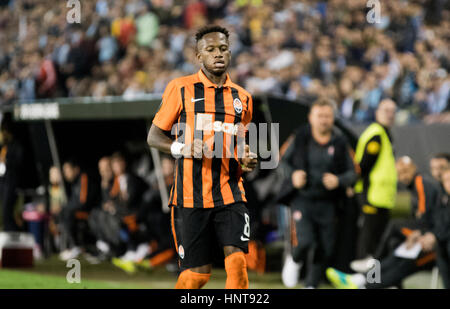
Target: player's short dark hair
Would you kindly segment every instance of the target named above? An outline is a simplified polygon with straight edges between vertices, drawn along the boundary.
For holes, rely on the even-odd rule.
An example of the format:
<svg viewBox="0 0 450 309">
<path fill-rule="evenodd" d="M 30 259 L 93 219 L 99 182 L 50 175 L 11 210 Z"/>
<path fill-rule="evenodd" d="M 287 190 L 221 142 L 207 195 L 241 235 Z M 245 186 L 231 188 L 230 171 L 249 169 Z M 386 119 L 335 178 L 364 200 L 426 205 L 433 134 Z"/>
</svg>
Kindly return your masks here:
<svg viewBox="0 0 450 309">
<path fill-rule="evenodd" d="M 336 105 L 334 101 L 330 99 L 321 97 L 321 98 L 316 99 L 311 105 L 310 110 L 311 111 L 313 107 L 317 106 L 319 107 L 328 106 L 332 108 L 334 110 L 336 109 Z"/>
<path fill-rule="evenodd" d="M 450 161 L 450 153 L 437 153 L 433 155 L 431 159 L 444 159 L 448 161 L 449 163 Z"/>
<path fill-rule="evenodd" d="M 226 37 L 228 40 L 229 36 L 229 32 L 226 28 L 216 25 L 207 25 L 209 26 L 205 26 L 199 29 L 195 35 L 195 38 L 197 43 L 201 40 L 203 36 L 209 33 L 218 32 L 223 33 Z"/>
</svg>

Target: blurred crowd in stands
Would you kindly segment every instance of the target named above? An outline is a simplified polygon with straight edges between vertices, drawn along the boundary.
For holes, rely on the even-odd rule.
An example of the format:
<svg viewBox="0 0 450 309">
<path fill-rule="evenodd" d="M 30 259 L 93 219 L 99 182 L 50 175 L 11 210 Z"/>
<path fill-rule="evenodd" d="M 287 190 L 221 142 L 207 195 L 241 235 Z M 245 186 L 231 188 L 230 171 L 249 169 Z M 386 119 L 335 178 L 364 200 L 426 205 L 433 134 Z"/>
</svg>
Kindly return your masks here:
<svg viewBox="0 0 450 309">
<path fill-rule="evenodd" d="M 208 23 L 217 23 L 230 29 L 231 35 L 232 62 L 230 74 L 233 80 L 255 95 L 266 93 L 275 94 L 295 100 L 309 100 L 319 94 L 325 94 L 336 101 L 343 117 L 355 122 L 367 123 L 373 120 L 376 107 L 384 97 L 392 97 L 398 104 L 401 111 L 398 115 L 398 123 L 421 121 L 432 122 L 450 122 L 450 78 L 448 74 L 450 61 L 450 5 L 447 0 L 380 1 L 381 14 L 377 23 L 369 23 L 366 16 L 373 13 L 365 0 L 296 1 L 290 0 L 108 0 L 81 1 L 81 23 L 67 23 L 67 15 L 71 10 L 66 1 L 26 0 L 1 0 L 0 5 L 0 105 L 7 105 L 17 101 L 26 102 L 43 98 L 89 96 L 98 97 L 122 95 L 126 98 L 134 98 L 145 93 L 162 93 L 168 82 L 176 77 L 198 71 L 193 38 L 195 30 Z"/>
</svg>

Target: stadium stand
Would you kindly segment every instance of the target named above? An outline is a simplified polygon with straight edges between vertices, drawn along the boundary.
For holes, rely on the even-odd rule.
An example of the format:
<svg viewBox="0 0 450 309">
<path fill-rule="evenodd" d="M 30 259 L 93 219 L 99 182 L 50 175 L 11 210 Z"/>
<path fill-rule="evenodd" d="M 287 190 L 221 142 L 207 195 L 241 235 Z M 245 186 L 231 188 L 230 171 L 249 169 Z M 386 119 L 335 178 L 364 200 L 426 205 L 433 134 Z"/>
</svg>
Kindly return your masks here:
<svg viewBox="0 0 450 309">
<path fill-rule="evenodd" d="M 382 4 L 380 23 L 371 24 L 365 21 L 368 9 L 364 0 L 301 1 L 207 1 L 147 0 L 85 1 L 81 7 L 82 23 L 69 25 L 65 20 L 68 9 L 64 0 L 55 4 L 49 1 L 28 0 L 24 1 L 6 1 L 0 11 L 0 101 L 3 106 L 17 100 L 24 102 L 38 98 L 87 96 L 100 97 L 116 95 L 132 98 L 144 93 L 161 93 L 170 79 L 197 71 L 192 36 L 194 30 L 205 23 L 217 23 L 230 28 L 233 59 L 232 78 L 252 93 L 274 93 L 293 99 L 324 94 L 337 101 L 343 117 L 359 122 L 373 121 L 373 112 L 382 98 L 388 96 L 393 97 L 401 108 L 403 121 L 448 121 L 450 82 L 448 72 L 450 60 L 448 39 L 450 26 L 448 2 L 423 0 L 411 1 L 390 1 Z"/>
</svg>

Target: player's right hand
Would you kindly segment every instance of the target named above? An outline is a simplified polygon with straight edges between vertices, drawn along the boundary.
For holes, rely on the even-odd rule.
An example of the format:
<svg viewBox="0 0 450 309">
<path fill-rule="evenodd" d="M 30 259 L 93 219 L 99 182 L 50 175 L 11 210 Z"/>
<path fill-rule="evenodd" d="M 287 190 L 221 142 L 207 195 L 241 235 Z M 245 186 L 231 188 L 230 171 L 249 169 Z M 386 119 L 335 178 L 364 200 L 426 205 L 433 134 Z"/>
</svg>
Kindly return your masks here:
<svg viewBox="0 0 450 309">
<path fill-rule="evenodd" d="M 300 189 L 304 187 L 306 183 L 307 179 L 307 175 L 305 171 L 301 170 L 297 170 L 295 171 L 294 171 L 291 177 L 292 183 L 294 187 L 295 188 Z"/>
</svg>

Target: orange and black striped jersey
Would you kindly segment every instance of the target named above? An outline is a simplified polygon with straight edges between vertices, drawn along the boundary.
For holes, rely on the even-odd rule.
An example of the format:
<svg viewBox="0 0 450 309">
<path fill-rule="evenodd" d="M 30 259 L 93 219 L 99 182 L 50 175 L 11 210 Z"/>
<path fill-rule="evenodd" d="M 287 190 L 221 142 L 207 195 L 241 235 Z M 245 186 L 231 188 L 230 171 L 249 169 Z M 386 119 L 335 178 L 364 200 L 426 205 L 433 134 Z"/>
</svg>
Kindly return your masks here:
<svg viewBox="0 0 450 309">
<path fill-rule="evenodd" d="M 210 81 L 200 69 L 196 74 L 182 77 L 172 80 L 167 86 L 163 95 L 161 106 L 152 123 L 164 131 L 172 131 L 178 141 L 185 144 L 191 144 L 194 139 L 202 139 L 211 151 L 217 152 L 220 146 L 221 156 L 204 156 L 201 160 L 192 158 L 180 158 L 176 160 L 175 180 L 170 193 L 169 204 L 173 206 L 203 208 L 210 208 L 240 202 L 246 202 L 241 169 L 237 156 L 237 136 L 246 131 L 238 130 L 251 122 L 253 105 L 251 95 L 241 87 L 231 81 L 228 75 L 223 86 L 219 87 Z"/>
</svg>

